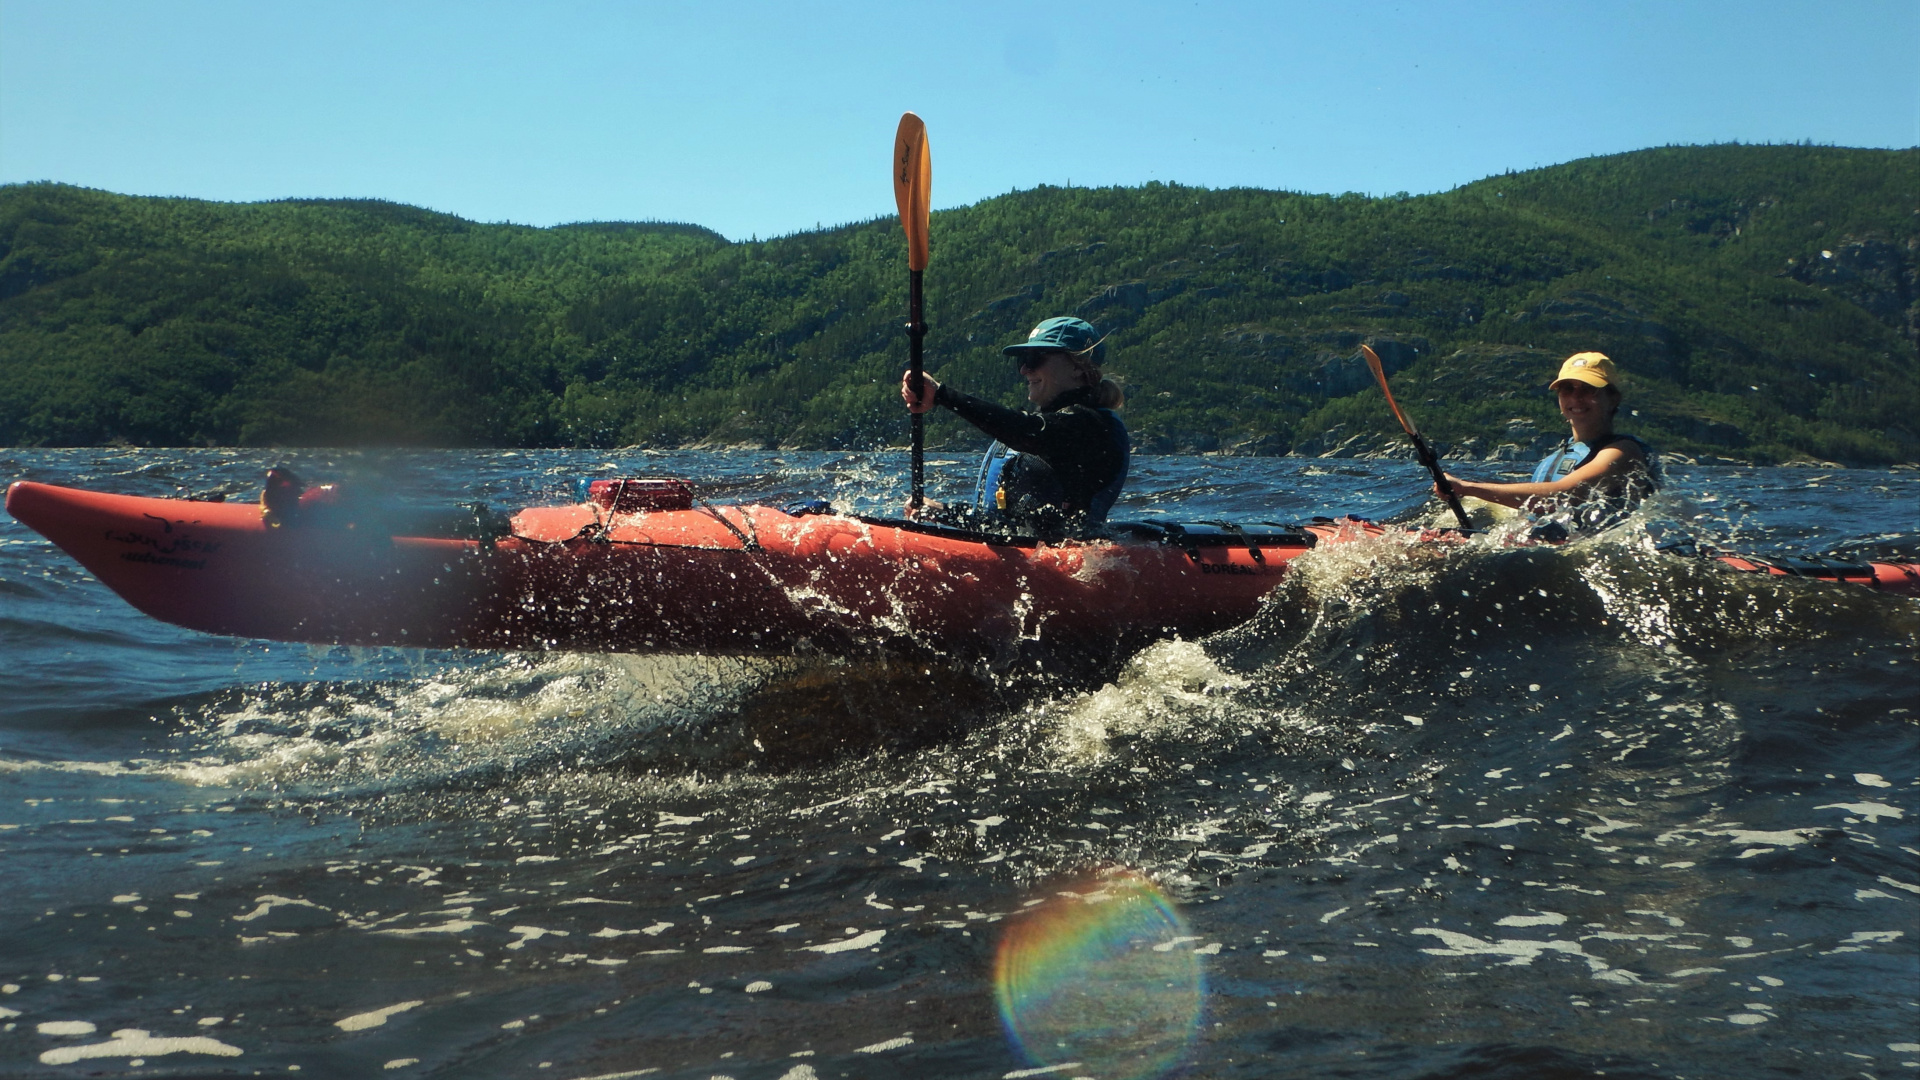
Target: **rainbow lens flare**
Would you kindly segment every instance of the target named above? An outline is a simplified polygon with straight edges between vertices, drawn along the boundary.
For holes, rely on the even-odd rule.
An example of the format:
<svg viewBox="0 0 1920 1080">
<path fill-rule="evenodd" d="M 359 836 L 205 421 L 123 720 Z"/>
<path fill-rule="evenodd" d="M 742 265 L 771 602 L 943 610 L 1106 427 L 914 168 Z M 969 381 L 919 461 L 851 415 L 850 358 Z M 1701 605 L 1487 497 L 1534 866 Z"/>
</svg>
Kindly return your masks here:
<svg viewBox="0 0 1920 1080">
<path fill-rule="evenodd" d="M 1099 1080 L 1142 1080 L 1163 1075 L 1181 1063 L 1197 1031 L 1204 991 L 1202 967 L 1186 924 L 1164 892 L 1147 877 L 1128 871 L 1098 876 L 1075 889 L 1060 891 L 1010 924 L 1000 942 L 995 965 L 996 1000 L 1010 1039 L 1036 1066 L 1055 1067 L 1074 1063 Z"/>
</svg>

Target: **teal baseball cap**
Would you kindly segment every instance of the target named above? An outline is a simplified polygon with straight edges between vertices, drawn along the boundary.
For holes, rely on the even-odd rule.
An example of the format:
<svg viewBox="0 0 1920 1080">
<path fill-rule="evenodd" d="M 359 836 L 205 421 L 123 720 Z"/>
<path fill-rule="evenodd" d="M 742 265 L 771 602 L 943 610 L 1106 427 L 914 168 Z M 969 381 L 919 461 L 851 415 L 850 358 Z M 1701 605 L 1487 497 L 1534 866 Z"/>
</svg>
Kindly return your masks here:
<svg viewBox="0 0 1920 1080">
<path fill-rule="evenodd" d="M 1003 350 L 1004 354 L 1017 357 L 1023 353 L 1043 351 L 1064 351 L 1090 360 L 1096 365 L 1104 362 L 1104 337 L 1089 323 L 1076 317 L 1060 316 L 1044 320 L 1031 330 L 1026 341 L 1007 346 Z"/>
</svg>

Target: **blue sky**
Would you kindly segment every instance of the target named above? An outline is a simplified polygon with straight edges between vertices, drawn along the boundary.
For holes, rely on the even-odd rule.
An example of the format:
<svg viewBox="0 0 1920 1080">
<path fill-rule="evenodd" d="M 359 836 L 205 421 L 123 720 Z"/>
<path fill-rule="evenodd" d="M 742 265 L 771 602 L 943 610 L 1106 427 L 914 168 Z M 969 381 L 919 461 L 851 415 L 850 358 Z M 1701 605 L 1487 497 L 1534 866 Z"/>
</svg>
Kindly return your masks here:
<svg viewBox="0 0 1920 1080">
<path fill-rule="evenodd" d="M 886 162 L 899 112 L 913 108 L 929 123 L 936 209 L 1040 184 L 1136 184 L 1151 180 L 1320 192 L 1432 192 L 1503 171 L 1670 143 L 1800 141 L 1878 147 L 1920 146 L 1920 2 L 1772 2 L 1194 3 L 640 3 L 0 0 L 0 182 L 48 179 L 128 193 L 248 200 L 303 196 L 388 198 L 485 221 L 672 220 L 702 223 L 734 238 L 776 235 L 892 213 Z"/>
</svg>

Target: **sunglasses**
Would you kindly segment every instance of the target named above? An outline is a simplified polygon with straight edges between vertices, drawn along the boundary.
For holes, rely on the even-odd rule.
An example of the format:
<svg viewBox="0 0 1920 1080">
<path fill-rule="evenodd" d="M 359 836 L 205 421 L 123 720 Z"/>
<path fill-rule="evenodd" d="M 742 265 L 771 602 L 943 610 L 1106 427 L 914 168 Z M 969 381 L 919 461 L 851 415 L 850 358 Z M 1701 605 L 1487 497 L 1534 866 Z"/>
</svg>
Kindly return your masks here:
<svg viewBox="0 0 1920 1080">
<path fill-rule="evenodd" d="M 1050 351 L 1038 351 L 1034 352 L 1022 352 L 1017 359 L 1018 370 L 1024 373 L 1034 371 L 1045 365 L 1053 356 L 1065 354 Z"/>
</svg>

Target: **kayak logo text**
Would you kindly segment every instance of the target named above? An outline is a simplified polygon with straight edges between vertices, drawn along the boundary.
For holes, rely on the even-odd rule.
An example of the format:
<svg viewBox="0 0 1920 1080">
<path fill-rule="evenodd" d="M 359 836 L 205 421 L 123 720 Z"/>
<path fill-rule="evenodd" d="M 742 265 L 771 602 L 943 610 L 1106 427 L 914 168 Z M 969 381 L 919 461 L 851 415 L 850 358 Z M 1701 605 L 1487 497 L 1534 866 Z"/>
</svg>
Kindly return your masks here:
<svg viewBox="0 0 1920 1080">
<path fill-rule="evenodd" d="M 1228 563 L 1219 564 L 1202 562 L 1199 566 L 1203 574 L 1254 575 L 1260 573 L 1257 569 L 1251 566 Z"/>
<path fill-rule="evenodd" d="M 121 558 L 126 561 L 178 567 L 199 570 L 205 567 L 205 558 L 186 558 L 181 556 L 192 554 L 211 555 L 223 545 L 220 541 L 203 541 L 182 534 L 162 541 L 139 532 L 107 530 L 103 538 L 110 542 L 139 546 L 147 550 L 123 552 Z"/>
</svg>

